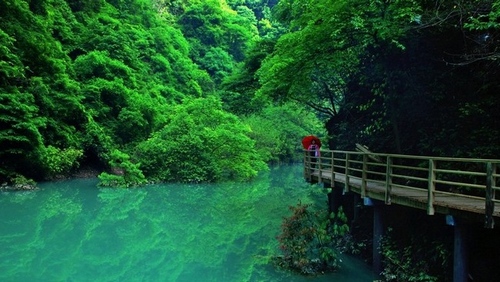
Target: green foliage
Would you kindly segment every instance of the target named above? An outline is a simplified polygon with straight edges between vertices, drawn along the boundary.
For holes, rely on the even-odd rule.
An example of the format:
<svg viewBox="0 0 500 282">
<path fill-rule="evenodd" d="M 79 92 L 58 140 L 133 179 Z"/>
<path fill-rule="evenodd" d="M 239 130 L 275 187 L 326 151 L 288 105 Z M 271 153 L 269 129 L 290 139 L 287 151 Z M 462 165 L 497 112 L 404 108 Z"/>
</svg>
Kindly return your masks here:
<svg viewBox="0 0 500 282">
<path fill-rule="evenodd" d="M 248 135 L 256 142 L 255 147 L 259 153 L 266 162 L 292 162 L 302 160 L 302 148 L 301 141 L 304 136 L 312 134 L 320 136 L 324 136 L 324 130 L 323 125 L 319 119 L 313 114 L 307 111 L 303 106 L 292 103 L 288 103 L 281 106 L 269 106 L 265 108 L 259 113 L 253 114 L 247 117 L 243 118 L 243 121 L 250 126 L 252 130 Z M 329 145 L 325 142 L 325 148 Z"/>
<path fill-rule="evenodd" d="M 75 61 L 75 69 L 81 81 L 86 81 L 95 78 L 102 78 L 107 80 L 120 79 L 126 79 L 127 83 L 129 80 L 131 84 L 130 86 L 133 86 L 132 70 L 121 61 L 110 57 L 108 51 L 93 51 L 78 57 Z"/>
<path fill-rule="evenodd" d="M 127 154 L 115 149 L 111 152 L 109 164 L 114 174 L 104 172 L 99 175 L 100 182 L 99 184 L 100 186 L 121 187 L 126 187 L 137 186 L 142 185 L 146 183 L 146 179 L 140 169 L 140 164 L 134 163 L 130 160 L 130 156 Z"/>
<path fill-rule="evenodd" d="M 449 262 L 450 252 L 443 244 L 436 242 L 430 242 L 423 236 L 412 236 L 411 241 L 403 246 L 396 239 L 392 237 L 389 229 L 389 234 L 382 239 L 381 253 L 383 258 L 384 269 L 381 274 L 384 281 L 447 281 L 449 277 L 446 274 L 448 269 L 447 268 Z M 428 246 L 433 245 L 433 247 Z"/>
<path fill-rule="evenodd" d="M 46 149 L 42 157 L 42 165 L 46 167 L 47 172 L 46 173 L 49 177 L 53 177 L 59 175 L 65 175 L 69 173 L 72 169 L 78 168 L 79 164 L 79 160 L 83 154 L 82 150 L 75 149 L 71 148 L 63 149 L 57 148 L 50 145 Z"/>
<path fill-rule="evenodd" d="M 54 145 L 58 147 L 76 147 L 80 145 L 78 132 L 86 122 L 85 110 L 81 102 L 83 98 L 81 95 L 80 85 L 74 80 L 64 74 L 61 74 L 50 78 L 34 77 L 30 78 L 30 85 L 27 87 L 27 91 L 34 94 L 36 104 L 38 108 L 38 114 L 43 117 L 45 126 L 40 130 L 44 138 L 44 143 Z"/>
<path fill-rule="evenodd" d="M 98 12 L 103 3 L 99 0 L 66 0 L 66 1 L 71 8 L 71 10 L 75 13 L 81 12 L 85 13 L 89 13 Z"/>
<path fill-rule="evenodd" d="M 76 0 L 30 1 L 5 0 L 0 3 L 0 96 L 1 103 L 0 122 L 1 159 L 0 176 L 4 180 L 18 173 L 39 179 L 67 173 L 77 162 L 79 151 L 83 154 L 80 159 L 103 164 L 112 160 L 110 152 L 119 147 L 126 151 L 145 140 L 172 120 L 170 110 L 187 97 L 207 97 L 215 92 L 215 83 L 219 83 L 232 71 L 236 61 L 242 60 L 246 49 L 257 34 L 255 11 L 261 11 L 265 4 L 252 1 L 250 10 L 244 3 L 232 2 L 234 10 L 224 1 L 160 1 L 138 0 L 112 1 L 80 1 Z M 220 167 L 232 167 L 228 163 L 219 165 L 207 179 L 232 178 L 249 178 L 264 166 L 254 153 L 252 141 L 242 137 L 237 143 L 245 144 L 241 154 L 231 152 L 230 156 L 244 159 L 235 162 L 238 173 Z M 204 139 L 226 137 L 220 133 L 205 133 Z M 202 29 L 191 29 L 198 20 L 204 23 Z M 243 124 L 239 137 L 248 134 L 248 128 Z M 180 29 L 174 22 L 187 24 Z M 192 165 L 192 170 L 197 172 L 199 165 Z M 182 32 L 189 36 L 188 41 Z"/>
<path fill-rule="evenodd" d="M 252 38 L 258 35 L 257 27 L 255 22 L 249 19 L 248 10 L 243 13 L 238 13 L 225 3 L 225 1 L 211 0 L 207 1 L 196 1 L 187 6 L 185 11 L 179 19 L 178 22 L 183 32 L 190 41 L 191 47 L 191 58 L 200 65 L 201 68 L 208 71 L 217 82 L 221 82 L 220 72 L 222 72 L 233 69 L 235 62 L 244 60 L 244 54 L 250 43 Z"/>
<path fill-rule="evenodd" d="M 19 57 L 15 53 L 15 49 L 14 45 L 15 39 L 4 32 L 0 27 L 0 80 L 3 85 L 16 78 L 20 79 L 24 77 L 24 72 L 23 65 Z"/>
<path fill-rule="evenodd" d="M 87 156 L 96 157 L 104 163 L 109 159 L 108 155 L 117 145 L 113 140 L 111 132 L 102 125 L 97 122 L 91 117 L 89 117 L 89 121 L 85 127 L 85 133 L 82 138 L 82 146 L 85 148 Z M 96 164 L 101 166 L 101 163 Z"/>
<path fill-rule="evenodd" d="M 275 8 L 275 16 L 289 27 L 289 32 L 279 38 L 274 50 L 263 62 L 257 73 L 261 87 L 257 92 L 258 96 L 269 97 L 278 102 L 289 101 L 298 101 L 329 117 L 328 130 L 338 148 L 351 149 L 354 143 L 366 144 L 377 151 L 418 154 L 495 157 L 500 151 L 490 144 L 497 144 L 498 125 L 491 122 L 498 119 L 498 113 L 487 105 L 497 104 L 498 84 L 495 79 L 498 54 L 498 1 L 443 1 L 437 6 L 434 2 L 413 0 L 401 1 L 323 1 L 294 0 L 290 1 L 280 1 Z"/>
<path fill-rule="evenodd" d="M 290 206 L 293 215 L 283 220 L 282 227 L 282 232 L 278 237 L 283 256 L 275 257 L 275 263 L 280 267 L 298 272 L 307 275 L 313 275 L 329 271 L 334 271 L 340 267 L 339 253 L 336 249 L 336 241 L 348 233 L 349 229 L 346 223 L 346 218 L 341 209 L 337 215 L 333 214 L 329 215 L 324 209 L 316 210 L 311 210 L 311 205 L 299 203 L 297 206 Z"/>
<path fill-rule="evenodd" d="M 172 108 L 168 115 L 168 121 L 164 128 L 155 133 L 146 141 L 140 143 L 136 148 L 135 156 L 141 163 L 146 177 L 156 180 L 169 181 L 196 182 L 233 180 L 245 180 L 254 177 L 258 171 L 266 168 L 265 164 L 255 150 L 254 143 L 248 136 L 250 129 L 241 122 L 237 117 L 222 110 L 220 102 L 213 98 L 201 98 L 184 101 L 185 103 Z"/>
<path fill-rule="evenodd" d="M 224 103 L 224 108 L 230 112 L 240 116 L 259 112 L 267 104 L 269 99 L 255 96 L 256 89 L 260 87 L 256 74 L 257 70 L 260 68 L 262 60 L 271 52 L 272 52 L 275 42 L 270 40 L 259 40 L 253 44 L 246 54 L 245 60 L 234 69 L 230 76 L 226 76 L 221 86 L 223 89 L 220 93 L 221 99 Z"/>
<path fill-rule="evenodd" d="M 211 47 L 207 52 L 204 57 L 199 60 L 204 67 L 218 85 L 233 69 L 233 63 L 232 58 L 226 51 L 219 47 Z"/>
<path fill-rule="evenodd" d="M 491 1 L 491 10 L 479 10 L 474 16 L 469 18 L 469 22 L 465 23 L 464 27 L 470 30 L 491 30 L 500 28 L 500 23 L 497 21 L 500 17 L 500 1 Z"/>
<path fill-rule="evenodd" d="M 6 90 L 0 91 L 0 155 L 2 170 L 2 174 L 0 178 L 4 181 L 10 177 L 9 174 L 22 174 L 32 178 L 38 175 L 32 170 L 32 166 L 40 159 L 40 151 L 42 147 L 43 139 L 39 129 L 43 126 L 44 120 L 37 116 L 37 109 L 34 103 L 34 98 L 30 93 L 20 92 L 16 89 L 12 89 L 11 92 L 3 92 Z"/>
<path fill-rule="evenodd" d="M 36 182 L 31 179 L 27 179 L 27 178 L 21 175 L 17 175 L 11 179 L 12 184 L 16 186 L 22 185 L 21 186 L 27 185 L 30 186 L 35 186 L 36 184 Z"/>
<path fill-rule="evenodd" d="M 36 183 L 34 180 L 26 178 L 25 176 L 18 174 L 17 174 L 10 175 L 12 176 L 0 185 L 0 190 L 9 191 L 33 190 L 37 189 Z"/>
<path fill-rule="evenodd" d="M 46 157 L 45 145 L 63 148 L 80 146 L 77 131 L 84 122 L 78 83 L 71 78 L 71 62 L 64 52 L 61 42 L 69 45 L 74 42 L 71 29 L 75 27 L 76 23 L 69 13 L 65 2 L 57 0 L 47 3 L 43 1 L 28 3 L 24 1 L 7 1 L 0 3 L 0 42 L 1 72 L 0 87 L 2 111 L 0 111 L 2 143 L 0 154 L 6 161 L 2 162 L 1 178 L 19 174 L 33 178 L 41 179 L 62 168 L 52 164 L 47 165 L 43 163 Z"/>
<path fill-rule="evenodd" d="M 418 11 L 418 6 L 412 0 L 395 2 L 373 1 L 315 1 L 313 5 L 308 1 L 297 0 L 293 1 L 283 1 L 279 3 L 276 10 L 282 20 L 291 22 L 292 31 L 279 38 L 273 53 L 265 59 L 258 73 L 262 86 L 258 94 L 271 97 L 277 101 L 290 100 L 298 101 L 330 116 L 336 116 L 338 110 L 346 101 L 346 86 L 355 74 L 361 63 L 363 58 L 371 56 L 370 51 L 379 46 L 401 48 L 399 41 L 407 28 L 408 24 Z"/>
</svg>

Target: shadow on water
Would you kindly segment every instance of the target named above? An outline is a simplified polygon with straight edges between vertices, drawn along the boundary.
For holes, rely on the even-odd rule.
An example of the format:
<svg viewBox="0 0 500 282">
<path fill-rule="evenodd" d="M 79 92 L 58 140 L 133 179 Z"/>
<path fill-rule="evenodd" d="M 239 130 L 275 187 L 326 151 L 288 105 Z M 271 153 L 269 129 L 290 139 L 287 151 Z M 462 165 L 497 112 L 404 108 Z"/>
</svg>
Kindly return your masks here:
<svg viewBox="0 0 500 282">
<path fill-rule="evenodd" d="M 96 187 L 97 179 L 76 179 L 64 181 L 43 183 L 37 191 L 0 194 L 0 261 L 0 281 L 7 281 L 333 281 L 374 281 L 370 268 L 358 260 L 348 257 L 344 258 L 343 268 L 337 273 L 314 277 L 304 277 L 277 270 L 269 262 L 269 258 L 278 253 L 276 237 L 280 231 L 282 218 L 289 215 L 288 207 L 298 202 L 325 205 L 326 196 L 320 187 L 307 185 L 302 178 L 302 169 L 300 165 L 275 167 L 248 183 L 198 184 L 161 184 L 133 189 L 100 189 Z"/>
</svg>

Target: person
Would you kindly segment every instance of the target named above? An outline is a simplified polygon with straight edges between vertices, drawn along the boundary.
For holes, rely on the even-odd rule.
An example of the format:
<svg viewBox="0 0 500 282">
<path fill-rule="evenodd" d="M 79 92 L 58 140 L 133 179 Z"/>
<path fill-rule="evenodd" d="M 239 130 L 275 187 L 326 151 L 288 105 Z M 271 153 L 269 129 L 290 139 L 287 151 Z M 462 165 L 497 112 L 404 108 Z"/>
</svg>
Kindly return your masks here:
<svg viewBox="0 0 500 282">
<path fill-rule="evenodd" d="M 311 143 L 308 148 L 309 153 L 310 157 L 311 168 L 315 168 L 315 166 L 317 161 L 320 156 L 320 148 L 318 144 L 317 145 L 316 140 L 312 139 Z"/>
</svg>

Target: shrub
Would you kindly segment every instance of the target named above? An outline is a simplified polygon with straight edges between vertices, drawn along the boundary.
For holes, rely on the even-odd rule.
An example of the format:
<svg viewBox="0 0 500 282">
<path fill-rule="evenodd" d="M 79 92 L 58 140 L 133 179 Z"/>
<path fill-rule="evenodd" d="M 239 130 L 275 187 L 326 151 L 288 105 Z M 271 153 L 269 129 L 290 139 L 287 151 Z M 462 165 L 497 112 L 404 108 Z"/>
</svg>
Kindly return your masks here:
<svg viewBox="0 0 500 282">
<path fill-rule="evenodd" d="M 447 281 L 447 268 L 450 256 L 450 252 L 442 243 L 436 242 L 428 242 L 421 236 L 412 237 L 409 242 L 405 243 L 395 240 L 391 235 L 391 229 L 389 229 L 388 235 L 384 236 L 381 242 L 381 253 L 383 257 L 384 268 L 381 274 L 382 281 L 413 281 L 418 282 Z M 423 246 L 428 246 L 431 244 L 435 246 L 431 248 Z"/>
<path fill-rule="evenodd" d="M 283 255 L 274 258 L 274 263 L 279 267 L 291 270 L 307 275 L 313 275 L 330 271 L 334 271 L 340 267 L 339 251 L 336 247 L 336 242 L 345 235 L 349 231 L 343 211 L 341 209 L 336 216 L 334 213 L 329 214 L 323 209 L 315 211 L 311 210 L 311 205 L 304 205 L 300 203 L 296 206 L 291 206 L 292 216 L 283 220 L 282 227 L 282 233 L 277 237 L 279 241 L 281 250 Z"/>
<path fill-rule="evenodd" d="M 45 148 L 45 151 L 42 158 L 43 164 L 47 171 L 46 175 L 50 178 L 59 175 L 64 175 L 69 173 L 72 168 L 78 168 L 79 164 L 78 160 L 82 157 L 83 153 L 82 150 L 70 148 L 66 149 L 60 149 L 49 145 L 49 146 Z"/>
<path fill-rule="evenodd" d="M 140 164 L 131 163 L 129 155 L 126 154 L 118 150 L 114 150 L 110 156 L 111 158 L 109 162 L 114 173 L 115 174 L 111 174 L 104 172 L 99 175 L 100 182 L 99 184 L 100 186 L 121 187 L 126 187 L 137 186 L 145 184 L 147 181 L 139 167 L 140 167 Z"/>
</svg>

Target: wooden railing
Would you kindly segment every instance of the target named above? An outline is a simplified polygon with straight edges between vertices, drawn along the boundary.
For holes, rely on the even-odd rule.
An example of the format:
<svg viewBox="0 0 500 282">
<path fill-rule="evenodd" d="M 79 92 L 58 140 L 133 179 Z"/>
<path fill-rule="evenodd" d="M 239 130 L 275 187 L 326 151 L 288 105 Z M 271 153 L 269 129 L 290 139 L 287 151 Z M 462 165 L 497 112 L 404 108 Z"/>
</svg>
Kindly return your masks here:
<svg viewBox="0 0 500 282">
<path fill-rule="evenodd" d="M 500 175 L 496 170 L 500 163 L 500 159 L 476 159 L 403 155 L 354 151 L 322 150 L 321 155 L 315 162 L 312 161 L 308 151 L 304 151 L 304 177 L 310 178 L 314 171 L 320 181 L 325 177 L 321 174 L 327 174 L 332 181 L 341 176 L 348 192 L 349 188 L 350 178 L 355 178 L 361 181 L 360 193 L 362 197 L 366 196 L 367 183 L 374 183 L 385 186 L 385 204 L 391 204 L 391 191 L 396 188 L 423 191 L 427 191 L 427 214 L 434 214 L 434 198 L 438 195 L 452 195 L 467 198 L 484 200 L 485 214 L 491 218 L 495 202 L 500 202 L 495 198 L 496 192 L 500 189 L 498 182 Z"/>
</svg>

